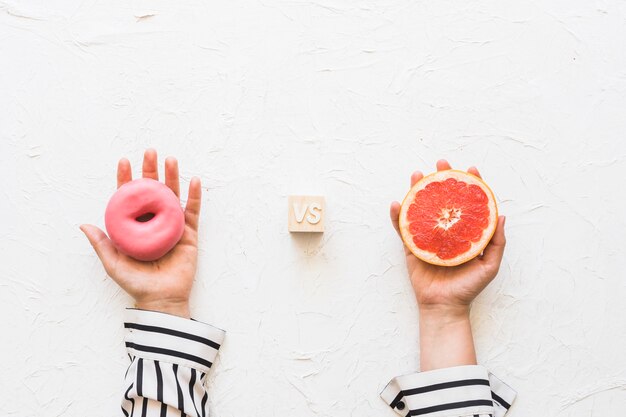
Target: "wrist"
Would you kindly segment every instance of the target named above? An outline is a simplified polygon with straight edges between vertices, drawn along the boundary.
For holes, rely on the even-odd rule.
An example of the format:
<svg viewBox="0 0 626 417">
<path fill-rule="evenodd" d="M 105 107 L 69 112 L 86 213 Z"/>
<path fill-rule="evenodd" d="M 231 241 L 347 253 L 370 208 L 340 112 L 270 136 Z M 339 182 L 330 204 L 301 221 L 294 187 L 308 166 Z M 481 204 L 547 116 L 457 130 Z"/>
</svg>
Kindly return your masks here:
<svg viewBox="0 0 626 417">
<path fill-rule="evenodd" d="M 455 322 L 469 320 L 470 305 L 448 304 L 418 304 L 419 309 L 420 319 L 424 319 L 430 321 L 435 321 L 443 323 L 453 323 Z"/>
<path fill-rule="evenodd" d="M 151 301 L 136 301 L 135 308 L 139 309 L 155 311 L 169 314 L 177 316 L 188 319 L 191 317 L 190 312 L 189 305 L 188 301 L 173 301 L 153 300 Z"/>
<path fill-rule="evenodd" d="M 464 332 L 467 328 L 471 328 L 468 306 L 420 306 L 419 311 L 419 317 L 420 333 L 429 337 L 435 337 L 439 338 L 458 333 L 459 331 Z"/>
</svg>

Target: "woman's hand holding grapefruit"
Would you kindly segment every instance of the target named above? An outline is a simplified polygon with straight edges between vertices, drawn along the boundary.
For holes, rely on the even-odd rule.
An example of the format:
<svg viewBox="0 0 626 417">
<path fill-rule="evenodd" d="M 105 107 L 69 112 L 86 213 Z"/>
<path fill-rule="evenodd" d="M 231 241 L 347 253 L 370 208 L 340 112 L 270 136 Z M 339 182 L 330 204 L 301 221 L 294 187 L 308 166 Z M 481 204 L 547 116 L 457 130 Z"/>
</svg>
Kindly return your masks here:
<svg viewBox="0 0 626 417">
<path fill-rule="evenodd" d="M 421 365 L 422 371 L 444 367 L 460 365 L 475 364 L 476 361 L 469 317 L 469 306 L 475 298 L 495 277 L 499 269 L 505 247 L 504 216 L 498 216 L 496 230 L 482 255 L 458 266 L 441 266 L 428 263 L 419 259 L 404 245 L 408 272 L 416 297 L 420 313 L 420 327 Z M 400 234 L 399 216 L 401 207 L 400 202 L 394 201 L 390 208 L 390 217 L 395 230 Z M 452 169 L 450 164 L 443 159 L 437 162 L 437 171 Z M 411 186 L 423 178 L 423 174 L 417 170 L 411 177 Z M 467 169 L 469 173 L 480 177 L 478 170 L 474 167 Z"/>
<path fill-rule="evenodd" d="M 201 199 L 201 183 L 199 178 L 195 177 L 190 181 L 187 204 L 184 211 L 185 225 L 182 237 L 173 249 L 160 259 L 151 262 L 139 261 L 118 251 L 112 242 L 102 230 L 93 225 L 84 224 L 80 227 L 89 240 L 101 261 L 108 275 L 134 299 L 136 308 L 163 312 L 189 318 L 189 298 L 197 267 L 197 238 Z M 165 183 L 179 198 L 180 192 L 178 165 L 176 159 L 170 157 L 165 160 Z M 150 148 L 145 152 L 143 162 L 143 177 L 158 180 L 157 152 Z M 130 162 L 126 159 L 121 159 L 118 164 L 117 173 L 117 188 L 132 180 Z"/>
<path fill-rule="evenodd" d="M 417 258 L 408 248 L 404 246 L 408 271 L 420 307 L 461 309 L 467 308 L 473 300 L 496 276 L 502 259 L 505 245 L 504 225 L 505 221 L 504 216 L 499 216 L 496 230 L 483 255 L 463 264 L 451 267 L 432 265 Z M 392 224 L 399 234 L 399 223 L 400 203 L 395 201 L 391 204 L 390 213 Z M 451 169 L 449 162 L 440 159 L 437 163 L 437 171 Z M 411 177 L 411 185 L 417 183 L 424 175 L 417 170 Z M 479 177 L 481 176 L 476 168 L 472 167 L 468 172 Z"/>
</svg>

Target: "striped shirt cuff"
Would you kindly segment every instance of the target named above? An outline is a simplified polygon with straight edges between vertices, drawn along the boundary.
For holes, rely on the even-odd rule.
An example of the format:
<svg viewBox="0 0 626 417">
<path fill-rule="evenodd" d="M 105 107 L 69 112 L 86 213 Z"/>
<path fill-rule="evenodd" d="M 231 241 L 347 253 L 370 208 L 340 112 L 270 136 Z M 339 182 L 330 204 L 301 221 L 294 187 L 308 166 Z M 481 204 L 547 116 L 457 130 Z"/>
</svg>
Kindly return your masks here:
<svg viewBox="0 0 626 417">
<path fill-rule="evenodd" d="M 125 343 L 128 353 L 133 356 L 181 365 L 207 373 L 216 357 L 225 335 L 224 331 L 204 323 L 160 312 L 130 308 L 125 311 L 124 326 L 126 330 Z"/>
<path fill-rule="evenodd" d="M 400 376 L 392 379 L 380 394 L 383 400 L 401 416 L 455 417 L 462 416 L 490 416 L 501 417 L 507 412 L 516 395 L 515 391 L 487 371 L 483 366 L 477 365 L 452 367 Z"/>
</svg>

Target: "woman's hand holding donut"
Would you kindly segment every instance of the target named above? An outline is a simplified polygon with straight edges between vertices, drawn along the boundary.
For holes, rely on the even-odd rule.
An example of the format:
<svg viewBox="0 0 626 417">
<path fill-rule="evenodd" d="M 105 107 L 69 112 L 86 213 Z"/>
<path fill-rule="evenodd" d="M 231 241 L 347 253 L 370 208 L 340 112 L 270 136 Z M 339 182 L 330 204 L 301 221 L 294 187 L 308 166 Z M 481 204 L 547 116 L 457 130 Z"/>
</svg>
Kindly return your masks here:
<svg viewBox="0 0 626 417">
<path fill-rule="evenodd" d="M 112 242 L 102 230 L 93 225 L 84 224 L 79 227 L 86 235 L 101 261 L 108 275 L 134 299 L 136 308 L 158 311 L 190 318 L 189 299 L 197 265 L 197 237 L 201 200 L 201 180 L 197 177 L 193 177 L 190 182 L 187 203 L 184 211 L 185 223 L 183 236 L 173 249 L 160 259 L 152 262 L 139 261 L 118 251 Z M 178 198 L 180 194 L 178 166 L 176 158 L 168 157 L 165 161 L 165 183 Z M 158 180 L 157 152 L 150 148 L 145 152 L 143 162 L 143 177 Z M 117 188 L 132 180 L 130 162 L 124 158 L 118 162 L 117 177 Z"/>
</svg>

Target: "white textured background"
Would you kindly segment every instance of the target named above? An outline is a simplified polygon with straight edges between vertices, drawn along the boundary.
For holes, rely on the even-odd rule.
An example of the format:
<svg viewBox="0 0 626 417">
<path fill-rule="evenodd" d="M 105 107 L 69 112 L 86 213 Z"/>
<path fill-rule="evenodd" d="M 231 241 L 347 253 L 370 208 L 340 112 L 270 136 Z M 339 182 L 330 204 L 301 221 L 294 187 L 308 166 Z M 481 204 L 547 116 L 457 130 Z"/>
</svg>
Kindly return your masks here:
<svg viewBox="0 0 626 417">
<path fill-rule="evenodd" d="M 543 1 L 231 1 L 4 1 L 0 1 L 0 314 L 0 416 L 117 416 L 122 378 L 127 361 L 122 344 L 121 314 L 131 300 L 108 278 L 77 225 L 86 221 L 102 225 L 105 204 L 114 190 L 116 159 L 129 156 L 137 174 L 143 150 L 150 146 L 179 158 L 185 186 L 194 173 L 204 180 L 199 269 L 193 297 L 194 317 L 229 330 L 209 386 L 214 416 L 307 417 L 394 416 L 377 394 L 391 377 L 418 369 L 417 317 L 400 243 L 388 222 L 388 202 L 404 197 L 412 169 L 432 170 L 436 159 L 446 156 L 459 169 L 476 163 L 495 191 L 507 221 L 508 246 L 499 277 L 476 301 L 473 316 L 479 360 L 520 392 L 510 416 L 623 416 L 626 406 L 626 282 L 624 275 L 626 134 L 626 1 Z M 299 193 L 324 194 L 328 204 L 327 232 L 321 237 L 291 236 L 286 230 L 286 196 Z"/>
</svg>

